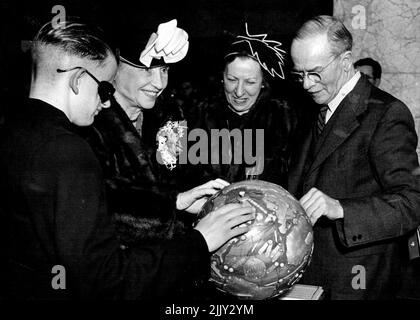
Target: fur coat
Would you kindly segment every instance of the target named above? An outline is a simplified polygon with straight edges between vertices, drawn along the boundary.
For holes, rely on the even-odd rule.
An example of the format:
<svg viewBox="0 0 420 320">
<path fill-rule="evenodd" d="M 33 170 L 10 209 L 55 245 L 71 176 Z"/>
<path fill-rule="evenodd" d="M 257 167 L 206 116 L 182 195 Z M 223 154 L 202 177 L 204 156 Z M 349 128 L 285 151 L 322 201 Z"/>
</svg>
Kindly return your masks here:
<svg viewBox="0 0 420 320">
<path fill-rule="evenodd" d="M 104 109 L 96 117 L 92 126 L 82 129 L 82 133 L 93 149 L 102 167 L 106 184 L 108 206 L 114 217 L 118 233 L 124 245 L 130 245 L 140 240 L 145 241 L 160 239 L 171 238 L 176 234 L 183 234 L 187 227 L 182 220 L 181 213 L 177 211 L 175 207 L 177 191 L 173 183 L 167 179 L 167 173 L 163 171 L 164 167 L 158 164 L 155 155 L 156 149 L 154 145 L 145 143 L 128 117 L 117 101 L 113 98 L 110 108 Z"/>
<path fill-rule="evenodd" d="M 261 93 L 256 102 L 249 112 L 243 115 L 239 115 L 231 110 L 227 105 L 225 98 L 209 103 L 203 103 L 200 107 L 200 118 L 193 127 L 188 126 L 190 131 L 196 128 L 205 130 L 210 140 L 208 144 L 210 149 L 215 142 L 211 139 L 212 129 L 227 129 L 230 133 L 234 129 L 239 129 L 245 142 L 245 129 L 253 131 L 252 156 L 256 155 L 258 141 L 256 133 L 256 129 L 263 129 L 263 135 L 264 151 L 258 156 L 263 156 L 263 170 L 252 176 L 247 176 L 246 172 L 249 164 L 244 158 L 240 164 L 230 163 L 226 165 L 221 158 L 226 151 L 209 149 L 210 158 L 214 157 L 215 152 L 219 152 L 219 164 L 210 159 L 207 164 L 200 163 L 195 165 L 189 164 L 182 166 L 183 173 L 183 182 L 187 189 L 212 179 L 221 178 L 231 183 L 247 179 L 259 179 L 275 183 L 284 186 L 286 182 L 290 155 L 290 143 L 296 124 L 296 117 L 294 112 L 287 102 L 273 99 L 267 93 Z M 231 142 L 230 150 L 234 149 L 235 142 Z M 246 151 L 244 146 L 242 158 Z"/>
</svg>

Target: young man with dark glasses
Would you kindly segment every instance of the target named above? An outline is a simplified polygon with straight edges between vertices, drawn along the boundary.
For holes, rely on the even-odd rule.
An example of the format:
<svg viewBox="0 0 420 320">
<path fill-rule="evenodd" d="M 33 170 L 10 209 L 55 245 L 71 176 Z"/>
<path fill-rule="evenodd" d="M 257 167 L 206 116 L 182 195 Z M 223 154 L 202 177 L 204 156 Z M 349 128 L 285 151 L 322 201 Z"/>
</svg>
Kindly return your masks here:
<svg viewBox="0 0 420 320">
<path fill-rule="evenodd" d="M 104 104 L 108 102 L 114 94 L 115 93 L 115 89 L 111 83 L 107 81 L 100 81 L 90 72 L 86 69 L 82 67 L 75 67 L 65 70 L 61 69 L 57 69 L 57 72 L 62 73 L 72 71 L 79 69 L 83 69 L 98 85 L 98 94 L 100 98 L 101 103 Z"/>
</svg>

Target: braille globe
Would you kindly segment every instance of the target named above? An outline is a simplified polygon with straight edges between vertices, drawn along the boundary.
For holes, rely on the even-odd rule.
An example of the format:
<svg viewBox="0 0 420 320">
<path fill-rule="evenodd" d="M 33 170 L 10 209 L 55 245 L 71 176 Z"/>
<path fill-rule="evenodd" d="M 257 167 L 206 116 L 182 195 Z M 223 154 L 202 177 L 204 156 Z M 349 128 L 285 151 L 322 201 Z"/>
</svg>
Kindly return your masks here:
<svg viewBox="0 0 420 320">
<path fill-rule="evenodd" d="M 311 223 L 304 210 L 296 199 L 287 191 L 279 185 L 259 180 L 248 180 L 231 184 L 208 199 L 198 215 L 198 221 L 210 212 L 215 210 L 226 204 L 246 202 L 256 209 L 256 217 L 253 222 L 248 222 L 250 229 L 247 233 L 232 239 L 211 255 L 211 276 L 210 280 L 218 290 L 241 299 L 260 300 L 274 298 L 286 293 L 301 277 L 310 261 L 313 250 L 313 232 Z"/>
</svg>

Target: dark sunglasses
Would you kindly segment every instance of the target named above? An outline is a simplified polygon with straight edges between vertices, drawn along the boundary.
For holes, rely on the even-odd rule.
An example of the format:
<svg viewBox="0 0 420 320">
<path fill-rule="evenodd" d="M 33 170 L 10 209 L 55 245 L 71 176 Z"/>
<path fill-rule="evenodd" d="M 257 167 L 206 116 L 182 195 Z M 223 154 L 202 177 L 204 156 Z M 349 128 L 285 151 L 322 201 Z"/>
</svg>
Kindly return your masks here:
<svg viewBox="0 0 420 320">
<path fill-rule="evenodd" d="M 82 67 L 76 67 L 72 68 L 63 70 L 61 69 L 57 69 L 57 73 L 62 73 L 72 71 L 78 69 L 83 69 L 98 85 L 98 94 L 102 103 L 105 103 L 110 100 L 114 93 L 115 93 L 115 89 L 111 83 L 107 81 L 100 81 L 91 73 L 86 69 Z"/>
</svg>

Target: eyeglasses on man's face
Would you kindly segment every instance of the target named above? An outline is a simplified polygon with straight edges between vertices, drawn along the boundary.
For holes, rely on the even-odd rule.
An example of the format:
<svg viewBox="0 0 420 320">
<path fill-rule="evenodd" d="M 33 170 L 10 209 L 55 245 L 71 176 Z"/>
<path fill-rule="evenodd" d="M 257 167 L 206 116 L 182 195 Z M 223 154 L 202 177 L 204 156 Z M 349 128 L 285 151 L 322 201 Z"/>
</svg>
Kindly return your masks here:
<svg viewBox="0 0 420 320">
<path fill-rule="evenodd" d="M 65 69 L 57 69 L 57 73 L 62 73 L 80 69 L 84 70 L 98 85 L 98 94 L 102 103 L 104 104 L 105 103 L 111 99 L 115 92 L 115 89 L 111 83 L 107 81 L 100 81 L 91 73 L 86 69 L 82 67 L 73 67 L 75 68 Z"/>
<path fill-rule="evenodd" d="M 307 72 L 305 71 L 299 72 L 295 71 L 291 71 L 291 74 L 294 80 L 299 83 L 303 83 L 306 77 L 313 82 L 316 83 L 321 82 L 322 78 L 321 74 L 341 55 L 336 55 L 329 63 L 322 67 L 318 68 L 318 70 L 316 71 L 311 71 Z"/>
</svg>

